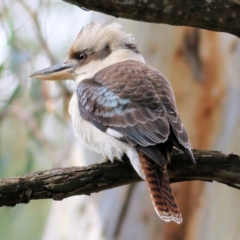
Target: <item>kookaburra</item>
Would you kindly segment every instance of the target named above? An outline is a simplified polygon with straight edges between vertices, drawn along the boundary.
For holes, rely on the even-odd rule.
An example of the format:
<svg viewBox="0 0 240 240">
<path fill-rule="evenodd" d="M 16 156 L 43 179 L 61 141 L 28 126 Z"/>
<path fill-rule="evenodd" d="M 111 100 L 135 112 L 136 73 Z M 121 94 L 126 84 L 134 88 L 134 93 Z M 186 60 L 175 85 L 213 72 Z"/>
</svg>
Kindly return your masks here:
<svg viewBox="0 0 240 240">
<path fill-rule="evenodd" d="M 146 179 L 154 207 L 159 217 L 166 221 L 182 222 L 181 214 L 174 199 L 169 183 L 166 166 L 170 162 L 173 145 L 185 152 L 195 164 L 188 136 L 177 112 L 174 95 L 169 82 L 161 72 L 145 63 L 143 56 L 140 54 L 132 36 L 122 31 L 120 25 L 116 23 L 104 23 L 91 23 L 82 29 L 69 51 L 64 63 L 60 64 L 35 72 L 31 77 L 44 80 L 56 80 L 75 79 L 77 87 L 70 102 L 69 110 L 72 120 L 74 132 L 77 138 L 89 148 L 103 155 L 113 161 L 115 158 L 119 159 L 126 154 L 137 172 L 142 178 Z"/>
</svg>

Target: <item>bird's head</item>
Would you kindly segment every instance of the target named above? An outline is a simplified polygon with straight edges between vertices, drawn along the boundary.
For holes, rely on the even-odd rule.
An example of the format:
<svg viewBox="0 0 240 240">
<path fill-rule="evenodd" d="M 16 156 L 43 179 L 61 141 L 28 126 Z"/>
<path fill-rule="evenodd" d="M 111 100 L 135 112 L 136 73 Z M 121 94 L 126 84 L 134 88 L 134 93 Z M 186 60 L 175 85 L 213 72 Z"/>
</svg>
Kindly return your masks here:
<svg viewBox="0 0 240 240">
<path fill-rule="evenodd" d="M 130 59 L 136 59 L 134 60 L 144 61 L 141 55 L 138 51 L 132 35 L 126 33 L 121 30 L 121 25 L 114 23 L 99 22 L 97 23 L 92 23 L 83 28 L 78 35 L 75 41 L 70 49 L 64 62 L 36 72 L 30 76 L 42 80 L 55 80 L 76 79 L 78 82 L 84 79 L 93 77 L 92 76 L 97 72 L 103 68 L 112 64 L 118 62 Z"/>
</svg>

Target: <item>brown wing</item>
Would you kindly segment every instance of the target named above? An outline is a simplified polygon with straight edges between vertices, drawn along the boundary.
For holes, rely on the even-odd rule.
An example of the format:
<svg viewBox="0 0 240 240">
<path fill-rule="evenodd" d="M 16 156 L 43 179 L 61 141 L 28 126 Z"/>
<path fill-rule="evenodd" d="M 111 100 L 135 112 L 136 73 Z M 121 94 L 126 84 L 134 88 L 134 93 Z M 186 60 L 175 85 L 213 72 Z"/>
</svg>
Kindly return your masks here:
<svg viewBox="0 0 240 240">
<path fill-rule="evenodd" d="M 176 111 L 175 100 L 170 84 L 162 74 L 157 70 L 143 63 L 133 60 L 129 60 L 114 64 L 101 70 L 91 79 L 80 82 L 77 88 L 77 92 L 80 114 L 84 119 L 93 123 L 98 128 L 117 138 L 130 144 L 146 150 L 145 153 L 152 159 L 160 164 L 157 156 L 153 156 L 159 154 L 154 146 L 165 141 L 169 138 L 170 133 L 173 135 L 178 148 L 179 147 L 186 151 L 191 151 L 189 141 L 186 132 Z"/>
</svg>

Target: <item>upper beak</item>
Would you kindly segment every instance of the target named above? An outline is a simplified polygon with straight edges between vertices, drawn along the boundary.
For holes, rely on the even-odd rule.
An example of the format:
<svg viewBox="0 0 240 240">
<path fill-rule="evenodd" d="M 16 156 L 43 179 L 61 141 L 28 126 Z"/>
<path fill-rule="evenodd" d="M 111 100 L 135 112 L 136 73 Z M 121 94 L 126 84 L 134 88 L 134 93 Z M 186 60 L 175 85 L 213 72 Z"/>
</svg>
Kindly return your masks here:
<svg viewBox="0 0 240 240">
<path fill-rule="evenodd" d="M 73 75 L 75 74 L 75 69 L 76 69 L 78 64 L 76 63 L 64 63 L 60 64 L 57 64 L 48 68 L 43 69 L 32 74 L 30 77 L 33 77 L 42 80 L 64 80 L 69 78 Z"/>
</svg>

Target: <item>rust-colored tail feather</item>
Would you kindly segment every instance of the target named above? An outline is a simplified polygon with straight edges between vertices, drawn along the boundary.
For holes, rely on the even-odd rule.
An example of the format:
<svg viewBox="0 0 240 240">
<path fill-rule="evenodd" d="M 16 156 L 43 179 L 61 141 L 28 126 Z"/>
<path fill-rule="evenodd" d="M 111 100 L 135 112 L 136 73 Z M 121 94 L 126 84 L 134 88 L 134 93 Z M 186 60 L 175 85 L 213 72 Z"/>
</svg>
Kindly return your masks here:
<svg viewBox="0 0 240 240">
<path fill-rule="evenodd" d="M 143 171 L 145 175 L 152 201 L 154 208 L 156 212 L 160 218 L 167 222 L 174 221 L 179 224 L 182 222 L 182 217 L 174 198 L 173 193 L 170 187 L 169 179 L 166 170 L 166 165 L 160 166 L 155 163 L 148 158 L 143 154 L 139 152 L 139 156 Z"/>
</svg>

